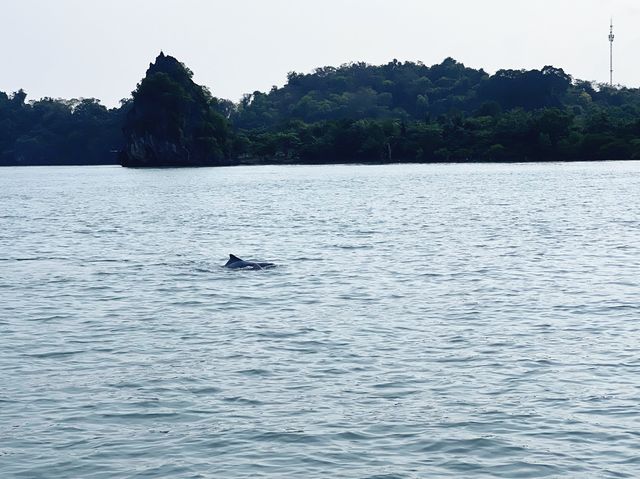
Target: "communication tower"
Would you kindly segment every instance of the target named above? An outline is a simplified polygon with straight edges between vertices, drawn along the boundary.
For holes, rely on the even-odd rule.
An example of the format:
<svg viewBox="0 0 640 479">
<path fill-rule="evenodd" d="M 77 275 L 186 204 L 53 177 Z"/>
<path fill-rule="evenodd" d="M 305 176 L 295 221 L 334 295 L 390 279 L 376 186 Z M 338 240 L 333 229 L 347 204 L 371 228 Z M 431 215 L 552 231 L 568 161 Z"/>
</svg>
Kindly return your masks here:
<svg viewBox="0 0 640 479">
<path fill-rule="evenodd" d="M 609 39 L 610 45 L 610 86 L 613 86 L 613 44 L 615 37 L 613 30 L 613 22 L 611 18 Z"/>
</svg>

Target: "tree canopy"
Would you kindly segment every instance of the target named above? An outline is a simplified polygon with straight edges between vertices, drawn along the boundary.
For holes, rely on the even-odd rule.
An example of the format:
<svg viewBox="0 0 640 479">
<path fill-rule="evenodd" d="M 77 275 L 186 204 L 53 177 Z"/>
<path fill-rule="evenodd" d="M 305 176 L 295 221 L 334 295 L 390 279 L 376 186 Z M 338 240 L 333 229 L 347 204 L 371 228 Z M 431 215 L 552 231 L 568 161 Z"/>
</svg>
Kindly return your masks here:
<svg viewBox="0 0 640 479">
<path fill-rule="evenodd" d="M 126 100 L 119 108 L 107 109 L 95 99 L 82 99 L 64 100 L 47 98 L 27 103 L 25 91 L 21 90 L 10 95 L 0 92 L 0 165 L 94 164 L 113 164 L 117 159 L 116 151 L 122 146 L 122 136 L 120 130 L 130 103 Z"/>
<path fill-rule="evenodd" d="M 429 67 L 421 63 L 391 61 L 385 65 L 375 66 L 359 63 L 320 68 L 309 74 L 289 73 L 287 85 L 266 93 L 256 92 L 243 98 L 231 116 L 243 148 L 235 154 L 259 161 L 301 162 L 398 161 L 539 161 L 617 159 L 640 159 L 640 91 L 575 80 L 561 69 L 547 66 L 539 70 L 501 70 L 492 75 L 468 67 L 448 57 L 440 64 Z"/>
<path fill-rule="evenodd" d="M 296 163 L 426 161 L 531 161 L 640 159 L 640 90 L 576 80 L 559 68 L 547 66 L 539 70 L 501 70 L 491 75 L 480 69 L 469 68 L 451 58 L 433 66 L 395 60 L 383 65 L 352 63 L 336 67 L 321 67 L 308 74 L 289 72 L 285 86 L 245 95 L 238 103 L 213 97 L 207 89 L 192 82 L 192 72 L 176 59 L 161 53 L 131 96 L 119 108 L 108 109 L 94 99 L 63 100 L 49 98 L 28 102 L 26 92 L 0 93 L 0 164 L 98 164 L 118 161 L 114 151 L 121 150 L 120 161 L 130 166 L 207 165 L 250 163 Z"/>
</svg>

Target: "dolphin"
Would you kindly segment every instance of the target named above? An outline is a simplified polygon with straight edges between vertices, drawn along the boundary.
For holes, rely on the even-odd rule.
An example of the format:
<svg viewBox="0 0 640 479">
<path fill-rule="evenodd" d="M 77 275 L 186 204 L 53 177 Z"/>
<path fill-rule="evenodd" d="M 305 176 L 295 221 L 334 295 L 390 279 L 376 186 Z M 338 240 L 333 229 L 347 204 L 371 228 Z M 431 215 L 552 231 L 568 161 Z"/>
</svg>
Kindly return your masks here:
<svg viewBox="0 0 640 479">
<path fill-rule="evenodd" d="M 242 269 L 261 270 L 269 268 L 272 268 L 276 266 L 274 263 L 262 262 L 257 262 L 245 261 L 230 253 L 228 262 L 225 265 L 226 268 L 235 269 Z"/>
</svg>

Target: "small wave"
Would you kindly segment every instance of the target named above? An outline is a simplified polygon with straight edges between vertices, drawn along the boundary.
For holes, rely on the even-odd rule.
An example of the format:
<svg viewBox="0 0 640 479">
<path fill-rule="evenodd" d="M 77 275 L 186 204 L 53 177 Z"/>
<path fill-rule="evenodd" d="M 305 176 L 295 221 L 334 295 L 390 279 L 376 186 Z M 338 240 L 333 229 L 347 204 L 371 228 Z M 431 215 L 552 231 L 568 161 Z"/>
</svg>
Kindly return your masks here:
<svg viewBox="0 0 640 479">
<path fill-rule="evenodd" d="M 337 244 L 333 247 L 344 250 L 354 250 L 369 249 L 373 249 L 373 245 L 343 245 Z"/>
<path fill-rule="evenodd" d="M 179 413 L 175 412 L 159 412 L 139 413 L 130 412 L 126 413 L 105 413 L 100 415 L 101 417 L 106 418 L 112 418 L 134 420 L 139 419 L 143 420 L 148 419 L 165 419 L 179 416 Z"/>
<path fill-rule="evenodd" d="M 0 261 L 14 261 L 19 262 L 40 261 L 64 261 L 69 260 L 69 258 L 63 257 L 46 257 L 29 257 L 7 258 L 0 258 Z"/>
<path fill-rule="evenodd" d="M 217 394 L 219 393 L 223 390 L 217 387 L 209 386 L 207 387 L 198 388 L 194 389 L 190 389 L 189 391 L 194 394 L 199 395 L 204 395 Z"/>
<path fill-rule="evenodd" d="M 26 356 L 41 359 L 67 357 L 87 352 L 83 350 L 77 350 L 75 351 L 55 351 L 39 353 L 34 353 L 26 354 Z"/>
<path fill-rule="evenodd" d="M 320 438 L 313 435 L 307 434 L 301 431 L 292 432 L 288 431 L 282 432 L 265 432 L 254 437 L 253 440 L 267 442 L 297 443 L 301 443 L 306 444 L 320 442 Z"/>
<path fill-rule="evenodd" d="M 236 396 L 237 397 L 227 397 L 223 398 L 223 401 L 228 403 L 232 403 L 244 405 L 255 406 L 259 406 L 264 404 L 262 401 L 254 399 L 250 399 Z"/>
<path fill-rule="evenodd" d="M 256 369 L 251 369 L 241 370 L 237 372 L 238 374 L 250 376 L 270 376 L 272 373 L 269 371 L 264 369 L 254 368 Z"/>
</svg>

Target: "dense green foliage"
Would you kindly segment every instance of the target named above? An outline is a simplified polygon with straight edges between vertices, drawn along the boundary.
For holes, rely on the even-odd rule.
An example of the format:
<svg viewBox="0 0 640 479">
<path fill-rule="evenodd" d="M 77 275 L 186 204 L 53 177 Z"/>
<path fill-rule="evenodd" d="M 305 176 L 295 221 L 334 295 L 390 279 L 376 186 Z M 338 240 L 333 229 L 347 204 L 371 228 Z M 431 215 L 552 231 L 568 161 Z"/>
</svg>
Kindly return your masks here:
<svg viewBox="0 0 640 479">
<path fill-rule="evenodd" d="M 640 159 L 640 91 L 575 81 L 562 70 L 551 67 L 531 71 L 501 70 L 494 75 L 468 68 L 452 59 L 446 59 L 442 64 L 429 67 L 419 63 L 393 61 L 386 65 L 372 66 L 360 63 L 318 69 L 310 75 L 289 74 L 287 85 L 266 94 L 258 92 L 244 97 L 232 117 L 238 130 L 238 155 L 263 161 L 294 162 L 360 161 L 364 162 L 397 161 L 538 161 L 551 160 Z"/>
<path fill-rule="evenodd" d="M 229 152 L 229 127 L 227 121 L 218 111 L 218 103 L 207 90 L 192 81 L 192 72 L 176 59 L 161 53 L 150 66 L 145 77 L 133 93 L 133 106 L 127 115 L 124 127 L 126 145 L 121 155 L 122 164 L 126 166 L 185 166 L 216 165 L 226 163 Z"/>
<path fill-rule="evenodd" d="M 0 92 L 0 165 L 98 164 L 114 164 L 117 159 L 116 151 L 121 148 L 123 141 L 121 130 L 125 114 L 129 107 L 128 101 L 119 108 L 109 110 L 94 99 L 68 100 L 58 100 L 47 98 L 29 103 L 25 102 L 26 94 L 21 90 L 11 95 Z"/>
<path fill-rule="evenodd" d="M 431 67 L 418 63 L 393 61 L 380 67 L 359 63 L 321 68 L 309 74 L 289 73 L 286 86 L 245 96 L 238 104 L 212 97 L 207 89 L 193 83 L 191 71 L 175 59 L 160 54 L 130 99 L 119 108 L 109 110 L 94 100 L 43 100 L 26 103 L 23 91 L 9 95 L 0 92 L 0 164 L 114 163 L 116 149 L 122 149 L 122 163 L 136 166 L 209 165 L 243 163 L 295 163 L 423 161 L 536 161 L 622 159 L 640 159 L 640 90 L 594 84 L 575 80 L 561 69 L 546 67 L 540 70 L 502 70 L 493 75 L 467 67 L 450 58 Z"/>
</svg>

